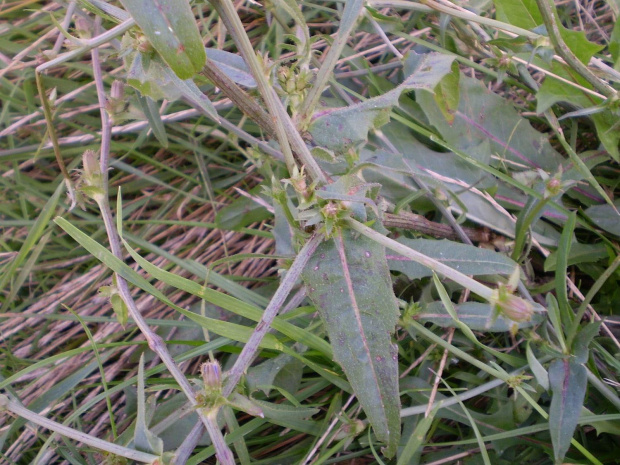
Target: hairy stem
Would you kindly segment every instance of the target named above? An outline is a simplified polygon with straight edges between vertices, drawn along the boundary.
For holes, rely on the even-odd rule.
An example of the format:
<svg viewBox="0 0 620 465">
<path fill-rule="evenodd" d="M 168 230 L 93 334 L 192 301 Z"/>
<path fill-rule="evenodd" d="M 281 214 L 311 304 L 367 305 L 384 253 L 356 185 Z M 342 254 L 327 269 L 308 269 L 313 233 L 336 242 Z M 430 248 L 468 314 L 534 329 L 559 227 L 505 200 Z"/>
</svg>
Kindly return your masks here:
<svg viewBox="0 0 620 465">
<path fill-rule="evenodd" d="M 276 135 L 276 131 L 273 122 L 269 116 L 256 101 L 256 100 L 234 82 L 212 61 L 208 59 L 201 73 L 206 77 L 217 87 L 244 113 L 253 120 L 265 131 L 272 137 Z"/>
<path fill-rule="evenodd" d="M 226 27 L 251 71 L 257 83 L 258 89 L 266 105 L 273 122 L 277 139 L 284 157 L 289 173 L 293 174 L 297 166 L 289 140 L 289 135 L 285 129 L 284 120 L 290 119 L 286 111 L 282 112 L 283 106 L 267 79 L 265 64 L 260 62 L 231 0 L 210 0 Z M 306 158 L 306 152 L 298 153 L 313 179 L 326 180 L 312 157 Z"/>
<path fill-rule="evenodd" d="M 100 168 L 103 178 L 103 184 L 105 195 L 98 197 L 98 201 L 112 253 L 121 260 L 123 259 L 119 236 L 114 226 L 114 222 L 108 196 L 108 182 L 109 152 L 111 129 L 111 121 L 105 109 L 106 96 L 104 91 L 98 49 L 94 48 L 92 52 L 92 61 L 99 103 L 101 107 L 102 133 Z M 127 307 L 129 313 L 146 339 L 149 346 L 160 358 L 176 381 L 192 407 L 197 407 L 197 402 L 193 388 L 168 351 L 162 338 L 155 333 L 145 321 L 133 299 L 127 283 L 123 277 L 118 274 L 116 276 L 119 294 Z M 221 463 L 227 465 L 234 465 L 234 457 L 227 445 L 215 419 L 206 415 L 201 409 L 197 409 L 197 414 L 205 426 L 215 447 L 217 456 Z"/>
<path fill-rule="evenodd" d="M 348 0 L 345 5 L 342 15 L 342 21 L 332 45 L 325 57 L 315 80 L 314 84 L 310 89 L 300 109 L 301 121 L 307 123 L 311 116 L 325 87 L 332 76 L 333 70 L 357 21 L 357 19 L 362 12 L 365 4 L 364 0 Z"/>
<path fill-rule="evenodd" d="M 233 366 L 228 373 L 222 393 L 226 398 L 230 395 L 256 355 L 260 343 L 269 330 L 270 326 L 281 307 L 282 307 L 309 260 L 322 240 L 322 236 L 315 233 L 306 243 L 300 251 L 291 266 L 286 273 L 273 297 L 264 312 L 260 321 Z"/>
</svg>

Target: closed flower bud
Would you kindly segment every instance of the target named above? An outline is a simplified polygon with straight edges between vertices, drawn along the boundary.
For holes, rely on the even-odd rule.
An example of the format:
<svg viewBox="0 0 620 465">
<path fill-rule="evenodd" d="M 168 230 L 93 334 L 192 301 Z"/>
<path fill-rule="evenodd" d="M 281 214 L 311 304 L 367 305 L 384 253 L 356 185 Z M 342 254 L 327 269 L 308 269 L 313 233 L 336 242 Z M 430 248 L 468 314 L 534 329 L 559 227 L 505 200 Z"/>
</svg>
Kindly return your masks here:
<svg viewBox="0 0 620 465">
<path fill-rule="evenodd" d="M 533 307 L 530 302 L 518 296 L 508 293 L 500 291 L 494 301 L 496 308 L 500 314 L 517 323 L 530 321 L 533 314 Z"/>
<path fill-rule="evenodd" d="M 117 80 L 115 80 L 112 84 L 111 91 L 111 95 L 110 93 L 111 98 L 116 100 L 120 100 L 124 99 L 124 85 L 123 81 Z"/>
<path fill-rule="evenodd" d="M 554 177 L 548 180 L 545 187 L 545 192 L 544 194 L 545 198 L 553 197 L 561 193 L 562 188 L 562 184 L 560 180 Z"/>
<path fill-rule="evenodd" d="M 221 378 L 221 368 L 218 361 L 211 362 L 207 362 L 201 365 L 201 373 L 205 387 L 205 389 L 212 389 L 221 390 L 222 381 Z"/>
<path fill-rule="evenodd" d="M 103 182 L 103 178 L 99 163 L 98 155 L 92 150 L 86 150 L 83 154 L 82 161 L 83 165 L 83 169 L 80 189 L 85 195 L 98 202 L 104 199 L 105 192 Z"/>
<path fill-rule="evenodd" d="M 85 177 L 89 179 L 94 178 L 101 175 L 100 167 L 98 158 L 96 154 L 93 150 L 86 150 L 83 154 L 83 163 L 84 173 Z"/>
</svg>

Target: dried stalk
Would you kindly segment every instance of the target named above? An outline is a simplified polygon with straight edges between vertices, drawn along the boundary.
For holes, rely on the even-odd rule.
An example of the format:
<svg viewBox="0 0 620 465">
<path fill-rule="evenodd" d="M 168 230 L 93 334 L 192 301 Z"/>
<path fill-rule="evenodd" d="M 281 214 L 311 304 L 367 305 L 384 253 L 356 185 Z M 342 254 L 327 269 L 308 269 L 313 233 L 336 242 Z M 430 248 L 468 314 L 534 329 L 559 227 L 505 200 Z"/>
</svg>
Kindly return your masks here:
<svg viewBox="0 0 620 465">
<path fill-rule="evenodd" d="M 398 214 L 384 213 L 383 225 L 388 228 L 398 228 L 416 231 L 435 237 L 455 240 L 460 238 L 457 232 L 450 225 L 434 222 L 427 219 L 421 215 L 402 211 Z M 487 243 L 491 241 L 492 235 L 488 230 L 464 227 L 461 227 L 466 236 L 473 242 L 478 242 Z"/>
</svg>

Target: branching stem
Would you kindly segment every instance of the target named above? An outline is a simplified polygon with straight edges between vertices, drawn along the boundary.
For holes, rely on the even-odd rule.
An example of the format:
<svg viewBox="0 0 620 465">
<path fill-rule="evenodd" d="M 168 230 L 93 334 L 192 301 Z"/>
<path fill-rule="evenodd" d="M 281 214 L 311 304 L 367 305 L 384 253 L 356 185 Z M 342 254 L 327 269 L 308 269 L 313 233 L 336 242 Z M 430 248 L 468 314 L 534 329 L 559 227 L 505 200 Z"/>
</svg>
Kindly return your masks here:
<svg viewBox="0 0 620 465">
<path fill-rule="evenodd" d="M 100 167 L 103 178 L 103 184 L 105 195 L 98 197 L 98 201 L 112 253 L 121 260 L 123 259 L 119 236 L 115 228 L 112 212 L 109 204 L 108 189 L 108 181 L 109 153 L 111 129 L 111 123 L 110 118 L 105 109 L 106 100 L 99 58 L 98 49 L 94 48 L 92 52 L 92 61 L 99 103 L 101 107 L 102 135 Z M 145 337 L 150 348 L 158 355 L 188 399 L 190 405 L 194 408 L 197 404 L 193 388 L 168 351 L 162 338 L 151 329 L 140 312 L 132 296 L 127 283 L 123 277 L 117 274 L 117 287 L 120 295 L 128 309 L 129 314 Z M 227 445 L 215 419 L 208 416 L 201 409 L 197 409 L 197 414 L 207 429 L 216 450 L 216 454 L 221 463 L 227 465 L 235 465 L 234 457 Z"/>
<path fill-rule="evenodd" d="M 250 68 L 257 83 L 258 89 L 264 101 L 274 125 L 275 133 L 285 160 L 290 175 L 295 171 L 297 164 L 293 155 L 292 145 L 301 161 L 305 166 L 312 179 L 325 183 L 327 179 L 310 153 L 274 90 L 268 81 L 266 73 L 265 64 L 260 62 L 231 0 L 209 0 L 217 11 L 247 64 Z"/>
</svg>

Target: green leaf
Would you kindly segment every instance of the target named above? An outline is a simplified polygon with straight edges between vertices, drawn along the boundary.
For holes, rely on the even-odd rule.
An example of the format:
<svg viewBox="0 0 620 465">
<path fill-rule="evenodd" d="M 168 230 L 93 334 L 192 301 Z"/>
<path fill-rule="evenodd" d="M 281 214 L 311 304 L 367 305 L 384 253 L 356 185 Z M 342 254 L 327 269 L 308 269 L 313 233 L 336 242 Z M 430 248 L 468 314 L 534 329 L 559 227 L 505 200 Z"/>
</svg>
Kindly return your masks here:
<svg viewBox="0 0 620 465">
<path fill-rule="evenodd" d="M 556 463 L 561 463 L 569 447 L 581 413 L 587 385 L 586 368 L 572 359 L 557 359 L 552 362 L 549 368 L 549 380 L 552 396 L 549 412 L 549 425 Z"/>
<path fill-rule="evenodd" d="M 609 51 L 612 57 L 614 65 L 614 69 L 618 70 L 620 67 L 620 22 L 616 22 L 610 37 L 609 42 Z"/>
<path fill-rule="evenodd" d="M 585 364 L 589 358 L 590 353 L 589 348 L 591 341 L 598 335 L 602 321 L 598 321 L 589 323 L 582 328 L 577 334 L 573 343 L 572 352 L 575 357 L 576 362 L 579 363 Z"/>
<path fill-rule="evenodd" d="M 121 2 L 142 30 L 149 41 L 162 58 L 180 79 L 190 79 L 203 68 L 206 62 L 206 52 L 197 25 L 188 0 L 121 0 Z"/>
<path fill-rule="evenodd" d="M 454 114 L 458 108 L 460 97 L 459 87 L 460 75 L 459 67 L 457 62 L 453 62 L 451 67 L 452 71 L 445 76 L 441 80 L 435 88 L 434 99 L 443 114 L 448 122 L 451 123 L 454 121 Z"/>
<path fill-rule="evenodd" d="M 496 19 L 528 30 L 533 29 L 543 23 L 542 16 L 538 8 L 535 0 L 493 0 L 496 10 Z"/>
<path fill-rule="evenodd" d="M 570 325 L 574 316 L 568 300 L 567 284 L 568 256 L 570 252 L 576 220 L 576 212 L 572 212 L 568 217 L 563 229 L 557 252 L 558 256 L 555 278 L 555 283 L 556 295 L 559 306 L 561 318 L 561 322 L 568 328 Z"/>
<path fill-rule="evenodd" d="M 146 117 L 153 132 L 158 141 L 166 148 L 168 147 L 168 141 L 166 131 L 157 106 L 153 99 L 147 96 L 145 97 L 138 95 L 137 98 L 139 104 L 142 111 Z"/>
<path fill-rule="evenodd" d="M 480 148 L 485 143 L 489 143 L 491 153 L 516 163 L 534 168 L 542 168 L 549 172 L 555 172 L 565 159 L 552 148 L 546 136 L 533 128 L 528 121 L 519 115 L 512 103 L 487 89 L 481 81 L 463 76 L 460 77 L 460 102 L 452 124 L 448 122 L 432 96 L 426 92 L 416 92 L 417 100 L 431 123 L 439 132 L 446 142 L 478 160 L 484 161 L 488 155 L 481 153 Z"/>
<path fill-rule="evenodd" d="M 467 275 L 509 275 L 513 273 L 517 265 L 513 260 L 506 256 L 492 250 L 484 249 L 469 245 L 446 240 L 410 239 L 401 236 L 397 241 L 427 256 L 437 260 Z M 419 279 L 425 277 L 432 276 L 432 270 L 404 257 L 392 255 L 387 255 L 390 270 L 402 272 L 410 279 Z"/>
<path fill-rule="evenodd" d="M 568 266 L 583 263 L 591 263 L 609 257 L 608 249 L 603 243 L 595 244 L 573 243 L 569 252 L 567 259 Z M 555 271 L 556 269 L 558 257 L 558 252 L 554 250 L 546 259 L 544 265 L 544 271 L 547 272 Z"/>
<path fill-rule="evenodd" d="M 500 315 L 496 317 L 494 310 L 489 304 L 474 302 L 467 302 L 459 305 L 454 305 L 458 320 L 474 331 L 497 332 L 507 332 L 511 330 L 512 326 L 516 324 L 519 329 L 531 327 L 535 326 L 543 322 L 545 318 L 545 314 L 541 312 L 535 312 L 532 317 L 532 321 L 516 323 Z M 451 316 L 442 302 L 437 301 L 426 304 L 422 311 L 416 314 L 415 318 L 422 322 L 430 322 L 442 327 L 458 327 L 458 325 Z"/>
<path fill-rule="evenodd" d="M 561 102 L 569 103 L 581 109 L 588 109 L 600 105 L 603 101 L 570 85 L 556 79 L 551 76 L 547 76 L 537 94 L 537 113 L 542 113 L 555 104 Z M 620 153 L 618 146 L 620 139 L 620 132 L 617 127 L 618 118 L 610 110 L 605 110 L 587 116 L 594 122 L 598 138 L 614 160 L 620 161 Z M 565 65 L 553 61 L 551 71 L 560 77 L 576 83 L 591 90 L 591 85 Z"/>
<path fill-rule="evenodd" d="M 371 129 L 379 128 L 389 121 L 389 114 L 393 106 L 397 105 L 402 92 L 413 89 L 433 90 L 436 85 L 451 69 L 453 57 L 438 53 L 430 53 L 421 55 L 412 54 L 407 57 L 405 63 L 405 73 L 407 77 L 404 82 L 395 88 L 381 95 L 344 108 L 328 109 L 318 112 L 309 128 L 316 144 L 331 150 L 342 151 L 367 141 L 368 133 Z"/>
<path fill-rule="evenodd" d="M 565 28 L 561 23 L 558 17 L 557 20 L 560 30 L 560 34 L 565 43 L 582 63 L 587 65 L 591 57 L 596 53 L 602 50 L 605 47 L 588 41 L 588 40 L 584 32 Z"/>
<path fill-rule="evenodd" d="M 618 236 L 620 236 L 620 217 L 616 211 L 608 204 L 598 205 L 590 207 L 584 212 L 594 223 L 598 227 Z M 613 204 L 620 210 L 620 201 L 617 201 Z"/>
<path fill-rule="evenodd" d="M 420 451 L 426 441 L 426 437 L 429 430 L 435 419 L 435 415 L 440 407 L 436 407 L 431 411 L 429 415 L 422 418 L 419 421 L 398 458 L 397 465 L 406 465 L 411 464 L 415 454 Z"/>
<path fill-rule="evenodd" d="M 127 70 L 127 83 L 139 91 L 143 96 L 147 96 L 155 100 L 167 99 L 173 101 L 179 99 L 183 99 L 196 108 L 201 110 L 217 119 L 217 113 L 213 105 L 191 79 L 182 80 L 158 57 L 151 57 L 140 52 L 135 52 L 127 55 L 124 59 L 124 63 Z"/>
<path fill-rule="evenodd" d="M 529 342 L 528 341 L 526 348 L 526 355 L 530 369 L 534 375 L 539 385 L 546 390 L 549 390 L 549 379 L 547 370 L 543 366 L 538 360 L 535 355 L 533 351 Z"/>
<path fill-rule="evenodd" d="M 399 315 L 385 256 L 385 248 L 364 236 L 358 236 L 349 230 L 343 230 L 341 236 L 327 240 L 319 246 L 301 277 L 308 288 L 308 294 L 320 313 L 331 342 L 335 360 L 341 365 L 379 440 L 387 443 L 386 456 L 394 455 L 400 436 L 400 403 L 398 387 L 398 352 L 391 340 Z"/>
<path fill-rule="evenodd" d="M 117 320 L 121 326 L 125 327 L 127 323 L 128 319 L 128 310 L 126 305 L 123 300 L 119 294 L 114 294 L 110 296 L 110 302 L 114 312 L 117 318 Z"/>
<path fill-rule="evenodd" d="M 555 297 L 552 293 L 548 293 L 546 297 L 547 304 L 548 316 L 555 330 L 561 346 L 563 352 L 566 352 L 567 348 L 565 340 L 563 328 L 561 320 L 560 310 L 557 299 Z"/>
<path fill-rule="evenodd" d="M 50 218 L 55 212 L 61 196 L 65 189 L 65 183 L 61 181 L 56 188 L 53 194 L 47 201 L 36 220 L 30 229 L 20 248 L 19 252 L 13 257 L 8 268 L 3 269 L 0 275 L 0 291 L 3 291 L 8 282 L 13 278 L 18 269 L 26 259 L 29 253 L 33 250 L 48 226 Z M 0 311 L 5 311 L 5 307 L 10 303 L 7 299 L 0 307 Z"/>
<path fill-rule="evenodd" d="M 145 395 L 144 364 L 144 353 L 140 358 L 138 375 L 137 404 L 137 414 L 133 440 L 135 448 L 139 450 L 161 456 L 163 453 L 163 443 L 162 439 L 155 435 L 148 429 L 146 408 Z"/>
<path fill-rule="evenodd" d="M 319 413 L 321 410 L 317 408 L 307 407 L 302 407 L 286 404 L 278 404 L 257 399 L 252 399 L 253 402 L 260 407 L 267 418 L 286 420 L 302 420 L 307 419 Z"/>
<path fill-rule="evenodd" d="M 255 390 L 260 389 L 268 396 L 271 390 L 275 386 L 280 386 L 288 392 L 296 392 L 302 377 L 303 366 L 300 362 L 289 355 L 285 354 L 281 354 L 273 358 L 265 361 L 250 368 L 246 376 L 246 382 L 251 392 Z"/>
</svg>

